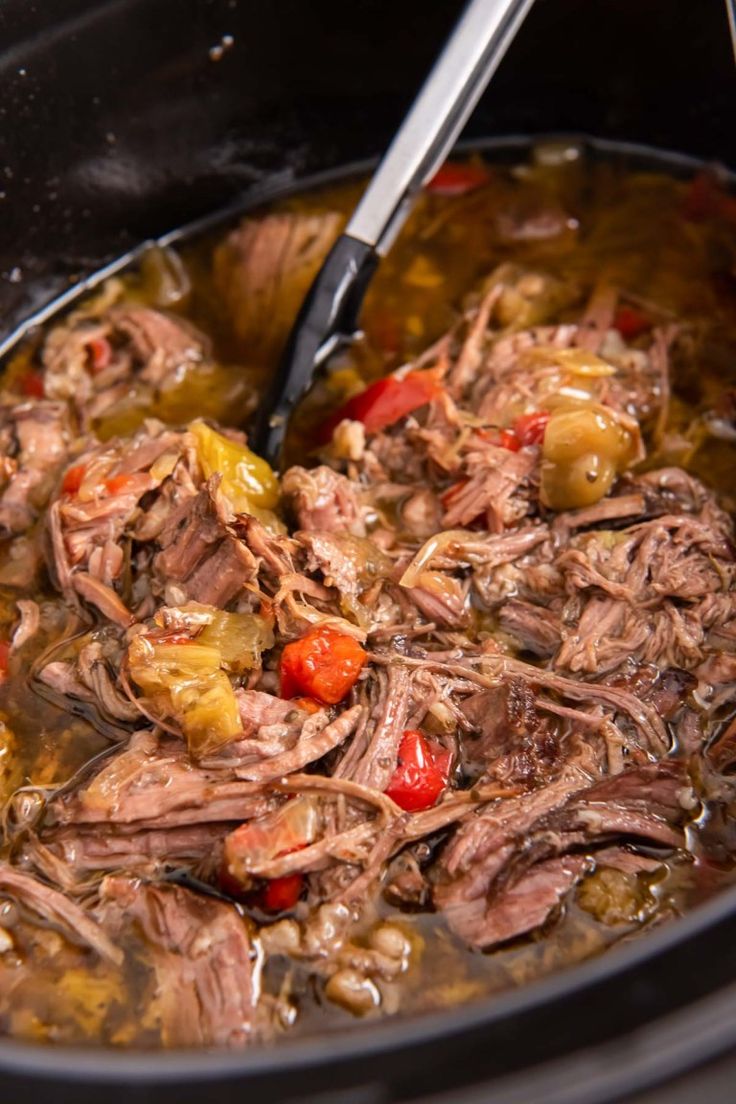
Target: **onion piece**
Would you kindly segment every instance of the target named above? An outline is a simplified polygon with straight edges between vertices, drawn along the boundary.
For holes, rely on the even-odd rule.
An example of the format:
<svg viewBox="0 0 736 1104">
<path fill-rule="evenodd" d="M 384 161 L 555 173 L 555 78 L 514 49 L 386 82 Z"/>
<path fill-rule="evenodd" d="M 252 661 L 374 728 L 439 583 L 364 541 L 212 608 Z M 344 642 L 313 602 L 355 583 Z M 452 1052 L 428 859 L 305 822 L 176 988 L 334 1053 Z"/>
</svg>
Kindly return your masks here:
<svg viewBox="0 0 736 1104">
<path fill-rule="evenodd" d="M 477 539 L 477 535 L 467 530 L 459 529 L 452 529 L 436 534 L 428 539 L 419 550 L 404 572 L 398 584 L 404 587 L 409 588 L 419 585 L 419 578 L 436 556 L 441 553 L 452 554 L 447 551 L 454 545 L 470 540 Z"/>
</svg>

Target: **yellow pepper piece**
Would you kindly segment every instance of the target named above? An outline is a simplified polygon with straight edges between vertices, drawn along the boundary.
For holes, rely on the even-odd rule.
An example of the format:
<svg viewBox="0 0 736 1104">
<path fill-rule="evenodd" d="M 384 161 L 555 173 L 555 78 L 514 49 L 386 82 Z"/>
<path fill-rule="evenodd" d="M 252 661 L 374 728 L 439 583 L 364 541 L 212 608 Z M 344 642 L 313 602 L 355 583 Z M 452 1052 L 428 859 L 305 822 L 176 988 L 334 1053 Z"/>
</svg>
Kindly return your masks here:
<svg viewBox="0 0 736 1104">
<path fill-rule="evenodd" d="M 253 507 L 272 509 L 277 505 L 279 498 L 279 484 L 277 476 L 266 462 L 245 446 L 229 439 L 199 420 L 190 423 L 189 429 L 196 438 L 199 459 L 206 477 L 218 473 L 222 476 L 221 487 L 222 491 L 236 513 L 253 512 Z"/>
<path fill-rule="evenodd" d="M 273 630 L 266 619 L 257 614 L 247 613 L 231 613 L 213 609 L 210 621 L 200 633 L 198 637 L 199 643 L 217 648 L 220 654 L 222 666 L 228 671 L 239 672 L 255 667 L 260 661 L 262 652 L 271 649 L 274 644 Z"/>
<path fill-rule="evenodd" d="M 178 644 L 154 644 L 143 636 L 137 636 L 131 643 L 128 654 L 131 677 L 150 699 L 156 708 L 168 714 L 180 725 L 192 754 L 198 756 L 211 751 L 223 744 L 238 738 L 242 731 L 237 701 L 228 677 L 221 668 L 222 658 L 219 648 L 196 643 Z"/>
</svg>

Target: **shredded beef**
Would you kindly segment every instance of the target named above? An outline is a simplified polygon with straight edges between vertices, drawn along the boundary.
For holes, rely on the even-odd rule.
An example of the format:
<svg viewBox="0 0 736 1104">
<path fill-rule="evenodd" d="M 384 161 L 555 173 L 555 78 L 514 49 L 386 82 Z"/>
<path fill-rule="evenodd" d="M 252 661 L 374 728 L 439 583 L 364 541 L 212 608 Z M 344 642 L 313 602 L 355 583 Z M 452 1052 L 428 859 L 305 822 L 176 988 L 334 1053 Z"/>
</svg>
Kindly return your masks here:
<svg viewBox="0 0 736 1104">
<path fill-rule="evenodd" d="M 79 316 L 51 330 L 45 342 L 42 355 L 45 372 L 45 389 L 50 398 L 72 402 L 84 428 L 88 428 L 99 418 L 112 411 L 115 405 L 129 395 L 133 386 L 145 386 L 152 397 L 165 381 L 173 380 L 189 367 L 200 364 L 210 357 L 210 341 L 187 320 L 144 306 L 121 306 L 108 307 L 99 317 Z"/>
<path fill-rule="evenodd" d="M 0 407 L 0 536 L 10 536 L 25 532 L 39 516 L 46 504 L 60 469 L 67 457 L 72 435 L 66 410 L 63 404 L 45 401 L 30 401 L 14 406 L 4 403 Z"/>
<path fill-rule="evenodd" d="M 256 574 L 256 563 L 251 552 L 233 533 L 229 526 L 230 516 L 218 492 L 218 478 L 214 475 L 196 497 L 188 499 L 169 516 L 158 537 L 160 549 L 152 564 L 162 589 L 170 582 L 178 583 L 187 598 L 210 605 L 225 607 Z"/>
<path fill-rule="evenodd" d="M 237 1048 L 248 1044 L 253 1037 L 256 991 L 253 979 L 252 951 L 246 924 L 233 906 L 198 895 L 180 887 L 150 884 L 110 875 L 103 883 L 101 913 L 107 924 L 122 930 L 137 927 L 152 964 L 156 985 L 156 1001 L 160 1014 L 162 1044 L 169 1046 L 223 1046 Z"/>
<path fill-rule="evenodd" d="M 693 796 L 681 764 L 673 762 L 634 769 L 577 790 L 585 775 L 573 768 L 544 790 L 511 801 L 507 807 L 492 807 L 460 829 L 439 864 L 435 903 L 444 910 L 451 928 L 470 943 L 484 948 L 537 927 L 582 873 L 586 865 L 581 856 L 566 854 L 620 838 L 671 848 L 681 846 L 685 840 L 678 826 L 692 806 Z"/>
<path fill-rule="evenodd" d="M 286 472 L 282 481 L 282 491 L 296 518 L 300 528 L 306 530 L 323 530 L 330 533 L 347 532 L 355 536 L 365 536 L 365 525 L 357 487 L 345 477 L 323 465 L 308 471 L 300 467 L 292 467 Z"/>
<path fill-rule="evenodd" d="M 103 958 L 118 966 L 122 961 L 122 953 L 88 912 L 63 893 L 29 874 L 2 863 L 0 867 L 0 893 L 11 894 L 25 904 L 33 913 L 57 927 L 70 939 L 94 950 Z"/>
<path fill-rule="evenodd" d="M 239 338 L 264 357 L 277 356 L 301 303 L 319 267 L 339 232 L 342 217 L 333 211 L 320 214 L 280 213 L 257 219 L 247 219 L 227 236 L 214 253 L 214 283 L 231 317 L 233 327 Z"/>
</svg>

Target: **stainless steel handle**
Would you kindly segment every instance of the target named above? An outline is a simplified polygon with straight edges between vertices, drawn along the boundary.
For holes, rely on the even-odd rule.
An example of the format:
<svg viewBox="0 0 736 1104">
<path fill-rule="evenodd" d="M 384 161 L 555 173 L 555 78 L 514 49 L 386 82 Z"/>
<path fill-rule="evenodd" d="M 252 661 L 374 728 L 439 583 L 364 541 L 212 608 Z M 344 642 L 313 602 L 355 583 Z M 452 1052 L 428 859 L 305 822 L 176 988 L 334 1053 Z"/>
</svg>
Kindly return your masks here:
<svg viewBox="0 0 736 1104">
<path fill-rule="evenodd" d="M 534 0 L 471 0 L 381 162 L 346 228 L 345 233 L 369 245 L 382 255 L 388 251 L 409 212 L 412 198 L 444 161 L 513 39 Z"/>
<path fill-rule="evenodd" d="M 726 0 L 726 6 L 728 23 L 731 42 L 735 60 L 736 60 L 736 0 Z"/>
</svg>

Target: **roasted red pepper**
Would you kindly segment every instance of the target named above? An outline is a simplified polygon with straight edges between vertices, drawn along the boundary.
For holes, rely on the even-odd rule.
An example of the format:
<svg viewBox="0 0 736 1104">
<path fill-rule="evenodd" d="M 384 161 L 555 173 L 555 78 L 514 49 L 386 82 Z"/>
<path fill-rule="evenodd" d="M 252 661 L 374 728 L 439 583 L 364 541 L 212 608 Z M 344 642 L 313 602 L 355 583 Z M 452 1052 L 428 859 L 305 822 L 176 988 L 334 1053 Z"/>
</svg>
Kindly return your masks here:
<svg viewBox="0 0 736 1104">
<path fill-rule="evenodd" d="M 419 811 L 433 806 L 447 786 L 452 758 L 451 753 L 439 745 L 426 739 L 419 730 L 405 730 L 399 749 L 397 767 L 384 793 L 406 811 Z"/>
<path fill-rule="evenodd" d="M 24 395 L 31 398 L 43 399 L 45 395 L 45 389 L 43 376 L 38 372 L 34 371 L 30 371 L 21 379 L 21 389 Z"/>
<path fill-rule="evenodd" d="M 267 862 L 303 849 L 315 840 L 319 831 L 320 821 L 316 799 L 312 796 L 290 797 L 278 811 L 259 820 L 244 823 L 226 837 L 220 875 L 220 885 L 232 896 L 270 912 L 284 911 L 293 908 L 300 896 L 304 885 L 304 877 L 299 871 L 267 880 L 261 885 L 253 885 L 253 878 L 249 872 L 249 865 L 254 862 Z"/>
<path fill-rule="evenodd" d="M 620 306 L 615 313 L 613 321 L 613 326 L 621 335 L 625 341 L 630 341 L 652 328 L 652 322 L 644 313 L 629 306 Z"/>
<path fill-rule="evenodd" d="M 412 372 L 401 378 L 389 376 L 375 382 L 346 403 L 324 423 L 320 433 L 320 440 L 328 441 L 337 425 L 346 419 L 362 422 L 369 433 L 379 432 L 427 403 L 441 392 L 441 387 L 433 376 L 425 372 Z"/>
<path fill-rule="evenodd" d="M 122 474 L 104 480 L 105 489 L 111 494 L 123 493 L 130 488 L 131 485 L 136 483 L 136 476 L 132 474 Z"/>
<path fill-rule="evenodd" d="M 477 164 L 464 164 L 452 162 L 446 162 L 426 185 L 426 190 L 432 193 L 444 196 L 454 196 L 463 195 L 487 184 L 491 178 L 491 173 L 485 166 Z"/>
<path fill-rule="evenodd" d="M 303 874 L 295 873 L 268 880 L 258 895 L 258 904 L 267 912 L 280 912 L 292 909 L 297 903 L 302 893 L 304 882 Z"/>
<path fill-rule="evenodd" d="M 77 494 L 81 487 L 84 477 L 86 469 L 85 465 L 80 464 L 73 466 L 67 470 L 63 478 L 62 485 L 62 491 L 67 494 Z"/>
<path fill-rule="evenodd" d="M 7 674 L 10 650 L 10 644 L 6 641 L 0 641 L 0 680 L 4 679 L 5 675 Z"/>
<path fill-rule="evenodd" d="M 507 450 L 515 452 L 519 451 L 521 444 L 513 429 L 504 429 L 500 431 L 499 441 L 499 445 Z"/>
<path fill-rule="evenodd" d="M 499 445 L 511 451 L 517 451 L 523 447 L 540 444 L 544 441 L 544 436 L 550 416 L 548 411 L 539 411 L 522 415 L 517 418 L 510 429 L 505 429 L 500 432 Z"/>
<path fill-rule="evenodd" d="M 87 349 L 89 354 L 91 367 L 94 373 L 100 372 L 109 365 L 112 354 L 112 349 L 108 340 L 103 337 L 91 339 L 87 344 Z"/>
<path fill-rule="evenodd" d="M 543 442 L 546 428 L 550 418 L 550 413 L 545 410 L 522 415 L 516 419 L 513 425 L 513 431 L 520 443 L 521 447 L 540 444 Z"/>
<path fill-rule="evenodd" d="M 356 681 L 367 659 L 366 652 L 352 637 L 326 625 L 311 630 L 304 636 L 286 645 L 282 653 L 280 665 L 280 677 L 281 695 L 286 698 L 305 695 L 325 704 L 336 704 L 345 697 Z"/>
<path fill-rule="evenodd" d="M 137 476 L 133 474 L 122 474 L 101 480 L 94 488 L 97 493 L 101 493 L 105 491 L 110 494 L 122 493 L 137 483 Z M 79 464 L 69 468 L 63 477 L 62 486 L 62 491 L 67 494 L 78 494 L 84 481 L 86 472 L 86 465 Z"/>
</svg>

